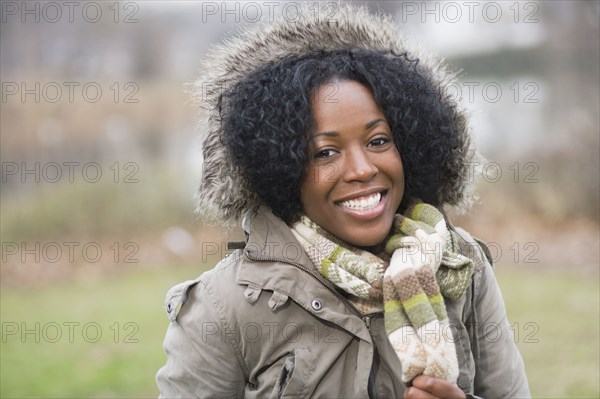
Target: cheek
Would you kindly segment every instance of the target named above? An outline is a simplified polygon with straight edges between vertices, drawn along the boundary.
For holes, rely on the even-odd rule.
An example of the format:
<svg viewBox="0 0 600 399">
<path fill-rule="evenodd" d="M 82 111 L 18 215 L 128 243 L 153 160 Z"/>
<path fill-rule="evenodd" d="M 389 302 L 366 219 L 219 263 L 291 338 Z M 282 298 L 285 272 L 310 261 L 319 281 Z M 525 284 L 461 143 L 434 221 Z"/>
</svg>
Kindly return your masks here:
<svg viewBox="0 0 600 399">
<path fill-rule="evenodd" d="M 317 198 L 314 196 L 321 196 L 326 195 L 336 180 L 336 172 L 338 169 L 335 164 L 328 164 L 324 165 L 314 166 L 308 168 L 304 181 L 302 183 L 301 188 L 302 196 L 308 198 Z"/>
<path fill-rule="evenodd" d="M 336 163 L 326 163 L 328 164 L 319 165 L 310 167 L 305 180 L 306 184 L 311 185 L 311 189 L 316 190 L 326 190 L 328 185 L 329 186 L 337 180 L 340 169 L 339 165 Z"/>
<path fill-rule="evenodd" d="M 330 193 L 335 183 L 335 175 L 332 171 L 333 165 L 322 165 L 309 167 L 300 188 L 300 197 L 302 209 L 307 216 L 317 223 L 327 214 L 327 206 L 330 200 Z"/>
</svg>

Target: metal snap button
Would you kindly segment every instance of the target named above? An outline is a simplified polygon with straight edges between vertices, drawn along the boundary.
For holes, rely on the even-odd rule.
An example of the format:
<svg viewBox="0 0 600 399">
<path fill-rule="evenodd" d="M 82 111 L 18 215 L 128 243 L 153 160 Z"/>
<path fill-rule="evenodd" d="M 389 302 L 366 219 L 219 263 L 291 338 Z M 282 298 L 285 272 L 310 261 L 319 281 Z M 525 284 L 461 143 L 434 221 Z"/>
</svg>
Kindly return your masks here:
<svg viewBox="0 0 600 399">
<path fill-rule="evenodd" d="M 322 305 L 320 301 L 317 299 L 313 299 L 311 303 L 312 308 L 317 311 L 321 310 L 322 309 Z"/>
</svg>

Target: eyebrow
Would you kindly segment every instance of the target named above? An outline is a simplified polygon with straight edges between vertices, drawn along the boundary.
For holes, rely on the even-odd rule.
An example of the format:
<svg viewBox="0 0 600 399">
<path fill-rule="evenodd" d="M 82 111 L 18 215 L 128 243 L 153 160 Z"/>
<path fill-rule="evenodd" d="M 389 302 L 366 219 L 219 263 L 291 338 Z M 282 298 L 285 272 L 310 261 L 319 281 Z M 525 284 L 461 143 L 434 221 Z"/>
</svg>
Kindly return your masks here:
<svg viewBox="0 0 600 399">
<path fill-rule="evenodd" d="M 319 136 L 335 137 L 339 135 L 339 133 L 335 131 L 325 131 L 327 132 L 322 132 L 314 134 L 312 137 L 310 137 L 308 141 L 310 141 L 314 139 Z M 365 130 L 369 130 L 379 123 L 382 122 L 387 122 L 382 118 L 378 118 L 365 124 L 364 127 Z"/>
</svg>

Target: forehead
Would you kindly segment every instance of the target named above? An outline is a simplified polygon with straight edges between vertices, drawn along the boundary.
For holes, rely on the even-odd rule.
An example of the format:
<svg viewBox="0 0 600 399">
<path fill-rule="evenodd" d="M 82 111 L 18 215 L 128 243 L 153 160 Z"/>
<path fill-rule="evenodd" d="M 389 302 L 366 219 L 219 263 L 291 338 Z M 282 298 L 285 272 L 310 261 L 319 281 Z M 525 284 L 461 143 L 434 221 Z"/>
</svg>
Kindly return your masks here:
<svg viewBox="0 0 600 399">
<path fill-rule="evenodd" d="M 337 80 L 320 85 L 311 97 L 311 108 L 317 126 L 317 131 L 330 130 L 337 131 L 357 125 L 363 126 L 374 119 L 384 118 L 382 111 L 376 102 L 370 89 L 359 82 L 347 80 Z"/>
</svg>

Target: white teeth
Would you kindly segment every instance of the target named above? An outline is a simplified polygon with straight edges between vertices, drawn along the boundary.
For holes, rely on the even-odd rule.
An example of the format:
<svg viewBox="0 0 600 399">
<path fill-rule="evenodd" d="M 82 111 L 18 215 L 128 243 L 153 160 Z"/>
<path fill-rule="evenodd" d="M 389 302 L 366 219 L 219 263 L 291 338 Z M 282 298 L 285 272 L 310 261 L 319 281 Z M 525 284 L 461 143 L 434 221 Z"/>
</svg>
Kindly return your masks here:
<svg viewBox="0 0 600 399">
<path fill-rule="evenodd" d="M 341 202 L 340 205 L 350 208 L 360 210 L 367 210 L 372 208 L 379 204 L 381 200 L 381 193 L 375 193 L 368 196 Z"/>
</svg>

